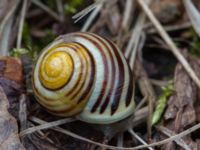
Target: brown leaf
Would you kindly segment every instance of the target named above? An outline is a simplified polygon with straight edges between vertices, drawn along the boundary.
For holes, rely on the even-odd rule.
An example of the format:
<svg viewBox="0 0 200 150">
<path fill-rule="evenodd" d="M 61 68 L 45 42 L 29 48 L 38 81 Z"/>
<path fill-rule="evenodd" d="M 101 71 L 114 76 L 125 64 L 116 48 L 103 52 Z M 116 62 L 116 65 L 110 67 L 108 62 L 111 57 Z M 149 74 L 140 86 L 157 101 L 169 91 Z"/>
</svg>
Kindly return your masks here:
<svg viewBox="0 0 200 150">
<path fill-rule="evenodd" d="M 8 110 L 9 104 L 8 100 L 2 88 L 1 86 L 0 89 L 0 149 L 3 150 L 26 150 L 20 142 L 18 134 L 18 128 L 17 123 L 15 118 L 9 114 Z"/>
<path fill-rule="evenodd" d="M 0 77 L 2 77 L 16 82 L 20 84 L 21 82 L 22 84 L 23 78 L 22 69 L 22 65 L 21 60 L 17 58 L 9 57 L 0 56 Z"/>
<path fill-rule="evenodd" d="M 20 60 L 20 59 L 9 57 L 2 57 L 1 55 L 0 60 L 0 84 L 4 90 L 6 94 L 10 105 L 9 110 L 9 111 L 14 117 L 18 118 L 19 110 L 19 96 L 24 92 L 23 81 L 23 77 L 22 64 Z"/>
<path fill-rule="evenodd" d="M 200 94 L 199 95 L 199 90 L 196 85 L 189 76 L 183 67 L 180 63 L 178 63 L 175 70 L 175 95 L 171 96 L 168 102 L 168 106 L 165 112 L 164 117 L 164 126 L 168 128 L 174 132 L 174 133 L 178 133 L 184 130 L 193 125 L 198 121 L 199 117 L 198 113 L 200 106 L 199 102 L 199 98 Z M 198 59 L 191 56 L 188 56 L 188 60 L 190 64 L 196 73 L 199 78 L 200 76 L 200 62 Z M 197 144 L 193 140 L 190 135 L 187 136 L 182 139 L 192 148 L 190 149 L 197 149 Z M 173 143 L 170 143 L 165 145 L 165 149 L 169 149 L 175 146 Z"/>
<path fill-rule="evenodd" d="M 188 75 L 184 69 L 181 64 L 177 64 L 175 72 L 175 95 L 173 95 L 170 99 L 168 103 L 168 107 L 164 115 L 166 122 L 170 119 L 172 119 L 175 121 L 174 122 L 170 124 L 173 124 L 173 128 L 170 128 L 174 131 L 178 132 L 184 130 L 184 128 L 190 126 L 194 124 L 197 118 L 196 115 L 195 108 L 195 104 L 197 101 L 197 88 L 196 86 Z M 196 64 L 193 61 L 197 62 L 196 61 L 192 59 L 190 59 L 190 63 L 193 64 L 193 63 Z"/>
</svg>

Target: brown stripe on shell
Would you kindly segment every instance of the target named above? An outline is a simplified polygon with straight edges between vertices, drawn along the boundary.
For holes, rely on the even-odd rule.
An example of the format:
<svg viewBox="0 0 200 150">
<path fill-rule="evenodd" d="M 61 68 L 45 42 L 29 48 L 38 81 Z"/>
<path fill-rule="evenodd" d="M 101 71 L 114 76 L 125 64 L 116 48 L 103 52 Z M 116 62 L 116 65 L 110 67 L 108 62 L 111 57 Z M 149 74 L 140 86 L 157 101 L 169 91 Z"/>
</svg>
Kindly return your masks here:
<svg viewBox="0 0 200 150">
<path fill-rule="evenodd" d="M 55 110 L 49 110 L 50 113 L 55 114 L 58 116 L 66 116 L 64 117 L 69 116 L 73 116 L 80 113 L 84 107 L 77 106 L 82 103 L 82 104 L 86 105 L 87 102 L 83 101 L 82 100 L 79 104 L 75 105 L 69 109 L 65 109 Z M 91 91 L 87 94 L 86 99 L 89 99 L 90 95 L 91 95 L 92 91 Z M 76 111 L 76 113 L 71 113 L 74 112 L 75 109 Z M 78 107 L 78 111 L 76 110 Z"/>
<path fill-rule="evenodd" d="M 101 46 L 95 41 L 91 38 L 88 37 L 83 34 L 79 34 L 77 33 L 73 35 L 84 38 L 93 43 L 100 51 L 102 55 L 103 61 L 105 68 L 104 66 L 105 70 L 104 75 L 104 79 L 108 78 L 107 77 L 107 74 L 109 74 L 108 70 L 109 71 L 106 57 L 104 53 L 101 49 Z M 102 96 L 103 98 L 102 94 L 104 94 L 105 87 L 107 86 L 107 80 L 104 80 L 103 85 L 101 89 L 100 94 L 91 110 L 92 114 L 93 113 L 96 111 L 102 100 Z M 94 38 L 96 38 L 95 36 Z"/>
<path fill-rule="evenodd" d="M 46 99 L 45 97 L 38 93 L 40 92 L 38 90 L 35 86 L 35 82 L 34 75 L 34 71 L 35 69 L 33 67 L 31 82 L 32 80 L 32 87 L 34 92 L 35 90 L 36 94 L 36 95 L 40 95 L 43 99 Z M 54 100 L 52 99 L 48 99 L 49 100 Z"/>
<path fill-rule="evenodd" d="M 119 103 L 121 99 L 122 91 L 124 84 L 125 74 L 124 70 L 125 72 L 123 61 L 122 63 L 122 59 L 116 47 L 113 43 L 114 42 L 112 42 L 105 38 L 105 39 L 111 46 L 115 53 L 116 57 L 118 61 L 117 60 L 119 67 L 119 71 L 120 71 L 119 75 L 119 79 L 118 84 L 115 90 L 114 96 L 114 100 L 111 106 L 111 115 L 113 115 L 117 110 L 119 106 Z"/>
<path fill-rule="evenodd" d="M 87 91 L 90 91 L 92 89 L 96 75 L 95 74 L 96 71 L 94 58 L 93 59 L 92 55 L 85 46 L 79 43 L 75 42 L 73 43 L 75 43 L 81 47 L 83 47 L 84 51 L 85 50 L 89 57 L 91 62 L 91 66 L 87 66 L 87 67 L 91 67 L 91 74 L 94 76 L 90 76 L 90 79 L 87 87 L 78 101 L 79 104 L 82 100 L 84 100 L 86 96 L 87 96 L 89 92 Z M 86 73 L 88 71 L 87 69 Z M 76 96 L 75 94 L 74 97 Z M 86 76 L 87 78 L 87 75 Z"/>
<path fill-rule="evenodd" d="M 34 79 L 32 77 L 32 83 L 33 81 L 32 87 L 35 92 L 36 98 L 37 101 L 44 107 L 48 106 L 53 107 L 56 105 L 54 104 L 48 103 L 51 101 L 54 101 L 54 99 L 48 98 L 48 99 L 38 92 L 37 88 L 36 88 L 34 83 Z M 40 100 L 40 103 L 37 98 L 37 96 Z M 49 102 L 45 101 L 48 100 Z"/>
<path fill-rule="evenodd" d="M 131 102 L 133 95 L 133 76 L 132 78 L 133 75 L 129 66 L 128 64 L 129 76 L 130 76 L 130 80 L 129 83 L 130 81 L 129 85 L 126 98 L 126 107 L 130 106 L 128 105 L 132 103 Z"/>
<path fill-rule="evenodd" d="M 78 74 L 78 79 L 74 86 L 71 88 L 65 96 L 69 96 L 71 94 L 69 93 L 73 93 L 72 92 L 78 85 L 79 84 L 80 84 L 80 81 L 82 76 L 81 76 L 83 68 L 82 64 L 83 65 L 82 61 L 83 63 L 83 61 L 84 60 L 80 59 L 81 64 L 80 68 L 81 70 L 79 76 Z M 76 47 L 75 49 L 72 45 L 68 45 L 68 47 L 77 52 Z M 83 87 L 84 83 L 85 82 L 81 83 L 82 84 L 79 89 L 81 89 Z M 76 96 L 76 92 L 75 94 L 71 97 L 75 97 Z M 86 77 L 87 76 L 84 76 L 84 80 Z M 79 53 L 78 55 L 80 55 Z"/>
<path fill-rule="evenodd" d="M 111 87 L 107 90 L 109 90 L 108 94 L 105 99 L 105 100 L 101 106 L 100 110 L 100 114 L 104 113 L 104 112 L 106 109 L 108 105 L 110 98 L 111 95 L 113 91 L 114 83 L 114 82 L 116 78 L 116 70 L 114 61 L 113 56 L 110 49 L 106 43 L 108 41 L 105 41 L 101 38 L 93 34 L 87 33 L 90 34 L 92 36 L 93 36 L 97 39 L 105 46 L 108 51 L 107 51 L 109 55 L 110 59 L 109 61 L 111 61 L 111 69 L 112 69 L 111 71 L 113 75 L 111 78 Z M 97 106 L 96 107 L 96 108 L 100 106 L 99 105 Z M 110 44 L 109 42 L 108 44 Z"/>
<path fill-rule="evenodd" d="M 132 73 L 129 65 L 128 65 L 127 61 L 126 61 L 128 69 L 129 77 L 129 84 L 128 82 L 129 85 L 126 97 L 125 102 L 126 100 L 126 107 L 128 107 L 132 99 L 133 93 L 133 82 Z M 114 46 L 112 47 L 117 47 L 112 43 L 109 43 Z M 125 60 L 127 59 L 125 58 L 124 58 Z"/>
<path fill-rule="evenodd" d="M 32 87 L 35 92 L 36 98 L 37 96 L 40 100 L 40 105 L 42 101 L 42 103 L 43 105 L 53 107 L 51 106 L 55 106 L 55 104 L 50 103 L 48 103 L 52 101 L 52 102 L 56 100 L 54 99 L 48 98 L 48 99 L 38 92 L 38 91 L 34 84 L 33 83 Z M 33 81 L 31 82 L 34 82 L 34 79 L 32 79 Z M 37 98 L 36 99 L 37 101 Z"/>
</svg>

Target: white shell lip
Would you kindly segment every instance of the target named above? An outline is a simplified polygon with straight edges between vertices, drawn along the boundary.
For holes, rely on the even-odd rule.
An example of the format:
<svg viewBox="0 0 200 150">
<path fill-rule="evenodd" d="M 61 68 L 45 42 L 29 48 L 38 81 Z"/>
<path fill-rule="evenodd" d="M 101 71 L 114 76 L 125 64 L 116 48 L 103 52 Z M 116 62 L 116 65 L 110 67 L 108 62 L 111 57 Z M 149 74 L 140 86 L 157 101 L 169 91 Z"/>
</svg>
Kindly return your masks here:
<svg viewBox="0 0 200 150">
<path fill-rule="evenodd" d="M 96 124 L 110 124 L 115 123 L 124 119 L 130 116 L 134 113 L 135 106 L 134 102 L 130 102 L 132 103 L 125 109 L 121 111 L 116 112 L 112 115 L 109 113 L 110 112 L 101 114 L 97 113 L 93 113 L 92 115 L 90 111 L 84 111 L 77 116 L 77 120 L 78 119 L 84 122 Z"/>
</svg>

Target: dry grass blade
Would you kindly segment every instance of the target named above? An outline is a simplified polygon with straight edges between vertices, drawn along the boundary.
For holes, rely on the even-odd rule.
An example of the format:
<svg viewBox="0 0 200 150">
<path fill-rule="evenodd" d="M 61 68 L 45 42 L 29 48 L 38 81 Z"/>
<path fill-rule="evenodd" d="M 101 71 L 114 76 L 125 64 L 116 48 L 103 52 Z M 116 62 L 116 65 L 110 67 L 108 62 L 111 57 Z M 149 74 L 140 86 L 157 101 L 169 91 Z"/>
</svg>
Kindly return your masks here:
<svg viewBox="0 0 200 150">
<path fill-rule="evenodd" d="M 35 132 L 39 130 L 51 128 L 57 126 L 68 123 L 74 120 L 75 119 L 71 119 L 65 118 L 66 119 L 62 119 L 55 121 L 46 123 L 38 126 L 32 127 L 22 131 L 19 135 L 22 137 L 25 135 Z"/>
<path fill-rule="evenodd" d="M 41 137 L 45 137 L 46 140 L 53 144 L 55 144 L 55 141 L 52 140 L 46 136 L 44 132 L 40 131 L 37 132 L 39 136 L 40 135 Z M 35 125 L 33 123 L 29 121 L 28 124 L 29 126 L 34 127 Z M 30 136 L 29 135 L 29 137 L 30 137 Z"/>
<path fill-rule="evenodd" d="M 146 145 L 136 146 L 138 147 L 123 148 L 107 145 L 96 142 L 85 138 L 75 134 L 69 131 L 59 128 L 53 129 L 55 130 L 65 134 L 73 137 L 83 141 L 103 147 L 108 148 L 114 150 L 135 150 L 142 149 L 146 148 L 160 145 L 170 142 L 174 140 L 179 139 L 189 134 L 194 131 L 198 130 L 200 127 L 200 123 L 196 125 L 176 135 L 172 136 L 171 137 L 161 141 Z"/>
<path fill-rule="evenodd" d="M 133 14 L 132 13 L 134 10 L 133 4 L 133 0 L 126 0 L 126 4 L 123 17 L 122 23 L 122 27 L 125 31 L 128 30 L 129 26 L 130 26 Z"/>
<path fill-rule="evenodd" d="M 13 20 L 14 20 L 14 16 L 12 16 L 8 21 L 5 26 L 2 32 L 2 34 L 0 34 L 1 38 L 0 36 L 0 51 L 1 49 L 0 54 L 2 56 L 7 56 L 9 52 L 9 40 L 12 28 Z"/>
<path fill-rule="evenodd" d="M 200 129 L 200 123 L 198 124 L 197 124 L 190 128 L 182 132 L 181 132 L 178 134 L 171 136 L 171 137 L 161 141 L 150 144 L 143 146 L 138 146 L 131 149 L 132 148 L 127 148 L 123 150 L 129 150 L 127 149 L 132 150 L 134 150 L 141 149 L 149 147 L 154 146 L 162 145 L 172 141 L 175 140 L 179 139 L 199 129 Z"/>
<path fill-rule="evenodd" d="M 147 143 L 134 132 L 133 129 L 129 129 L 129 133 L 139 141 L 143 144 L 145 145 L 149 145 Z M 149 150 L 155 150 L 151 147 L 148 147 Z"/>
<path fill-rule="evenodd" d="M 137 22 L 132 32 L 132 34 L 128 44 L 125 51 L 125 57 L 127 58 L 131 55 L 129 64 L 130 64 L 132 71 L 134 68 L 135 60 L 136 56 L 139 43 L 141 35 L 142 35 L 142 30 L 145 22 L 146 16 L 147 15 L 143 12 L 142 11 L 138 18 Z M 150 2 L 150 0 L 146 0 L 147 6 Z"/>
<path fill-rule="evenodd" d="M 24 22 L 26 11 L 28 0 L 24 0 L 23 2 L 23 6 L 22 7 L 20 19 L 19 28 L 17 39 L 17 48 L 21 48 L 22 33 L 23 29 Z"/>
<path fill-rule="evenodd" d="M 195 30 L 199 36 L 200 38 L 200 15 L 199 11 L 195 7 L 192 1 L 190 0 L 183 0 L 184 5 L 186 9 L 188 15 L 190 19 Z"/>
<path fill-rule="evenodd" d="M 99 0 L 97 1 L 84 9 L 78 13 L 73 16 L 72 19 L 75 19 L 74 23 L 75 22 L 76 23 L 77 22 L 89 13 L 98 6 L 102 4 L 104 4 L 102 3 L 106 0 L 100 0 L 102 1 Z"/>
<path fill-rule="evenodd" d="M 20 2 L 20 0 L 19 0 L 15 1 L 15 2 L 7 13 L 3 20 L 1 21 L 0 28 L 0 50 L 1 48 L 0 54 L 3 56 L 7 55 L 8 53 L 9 36 L 10 34 L 13 21 L 13 15 Z"/>
<path fill-rule="evenodd" d="M 103 5 L 103 3 L 99 4 L 98 7 L 97 5 L 95 9 L 85 23 L 81 30 L 83 32 L 87 31 L 92 22 L 95 18 L 101 9 Z"/>
<path fill-rule="evenodd" d="M 146 14 L 152 22 L 153 23 L 155 27 L 158 31 L 161 36 L 170 48 L 173 53 L 183 66 L 184 68 L 187 72 L 191 78 L 196 83 L 199 88 L 200 88 L 200 81 L 196 74 L 191 67 L 187 61 L 184 57 L 180 52 L 172 40 L 163 28 L 162 26 L 153 14 L 152 11 L 151 11 L 143 0 L 137 0 L 137 1 L 143 9 L 144 10 Z"/>
<path fill-rule="evenodd" d="M 114 150 L 135 150 L 142 149 L 150 147 L 157 146 L 179 139 L 199 129 L 200 129 L 200 123 L 196 125 L 178 134 L 171 136 L 171 137 L 161 141 L 150 144 L 138 146 L 137 147 L 123 148 L 112 146 L 93 141 L 89 139 L 83 137 L 69 131 L 61 128 L 59 127 L 55 127 L 56 125 L 51 126 L 53 130 L 60 132 L 67 135 L 83 141 L 105 148 L 108 148 Z M 37 118 L 37 119 L 34 117 L 32 117 L 29 119 L 39 124 L 43 124 L 39 126 L 45 125 L 45 127 L 47 123 L 48 124 L 50 124 L 42 120 Z M 40 129 L 44 129 L 44 127 L 42 128 L 40 127 Z"/>
<path fill-rule="evenodd" d="M 175 134 L 167 128 L 166 128 L 162 126 L 159 126 L 157 127 L 158 129 L 159 130 L 166 135 L 170 137 L 171 136 Z M 180 146 L 186 150 L 191 150 L 191 148 L 181 139 L 179 140 L 175 140 L 176 143 Z"/>
<path fill-rule="evenodd" d="M 168 32 L 179 30 L 181 30 L 186 29 L 191 27 L 193 25 L 189 22 L 185 22 L 187 23 L 184 23 L 176 25 L 164 26 L 164 29 Z M 157 30 L 154 28 L 152 28 L 148 30 L 147 31 L 148 34 L 152 34 L 157 33 Z M 143 27 L 146 28 L 148 28 L 148 26 Z"/>
<path fill-rule="evenodd" d="M 45 11 L 51 16 L 57 20 L 57 21 L 61 21 L 60 18 L 55 12 L 45 5 L 38 0 L 32 0 L 33 3 Z"/>
<path fill-rule="evenodd" d="M 145 21 L 145 15 L 143 12 L 139 17 L 136 25 L 132 32 L 131 39 L 130 39 L 126 49 L 125 52 L 125 57 L 127 58 L 131 55 L 129 63 L 131 67 L 132 71 L 134 68 L 134 64 L 137 52 L 138 46 L 140 39 L 142 31 L 143 26 Z"/>
<path fill-rule="evenodd" d="M 58 12 L 59 12 L 60 20 L 63 21 L 64 21 L 64 10 L 62 0 L 56 0 Z"/>
<path fill-rule="evenodd" d="M 105 145 L 88 139 L 84 137 L 78 135 L 62 128 L 60 127 L 53 127 L 52 129 L 61 133 L 65 134 L 74 138 L 77 139 L 90 143 L 101 147 L 108 147 L 107 145 L 103 146 Z M 36 123 L 41 124 L 45 124 L 48 123 L 40 119 L 35 117 L 31 117 L 30 120 Z"/>
<path fill-rule="evenodd" d="M 117 146 L 119 147 L 123 147 L 123 145 L 124 133 L 122 133 L 118 135 L 117 140 Z"/>
</svg>

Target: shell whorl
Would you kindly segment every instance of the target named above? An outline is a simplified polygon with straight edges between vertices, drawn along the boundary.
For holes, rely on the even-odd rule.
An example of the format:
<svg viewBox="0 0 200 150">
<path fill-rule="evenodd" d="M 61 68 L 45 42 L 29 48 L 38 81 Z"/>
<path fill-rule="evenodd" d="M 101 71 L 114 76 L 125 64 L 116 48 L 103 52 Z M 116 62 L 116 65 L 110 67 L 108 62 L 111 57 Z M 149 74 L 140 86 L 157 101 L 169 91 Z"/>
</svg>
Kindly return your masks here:
<svg viewBox="0 0 200 150">
<path fill-rule="evenodd" d="M 61 36 L 43 50 L 40 55 L 37 61 L 33 72 L 32 81 L 33 88 L 37 101 L 46 108 L 49 112 L 59 116 L 68 116 L 77 115 L 78 118 L 86 122 L 101 124 L 106 124 L 115 122 L 124 119 L 134 112 L 134 107 L 133 92 L 132 94 L 133 83 L 130 69 L 123 55 L 117 47 L 110 41 L 94 34 L 77 32 Z"/>
</svg>

